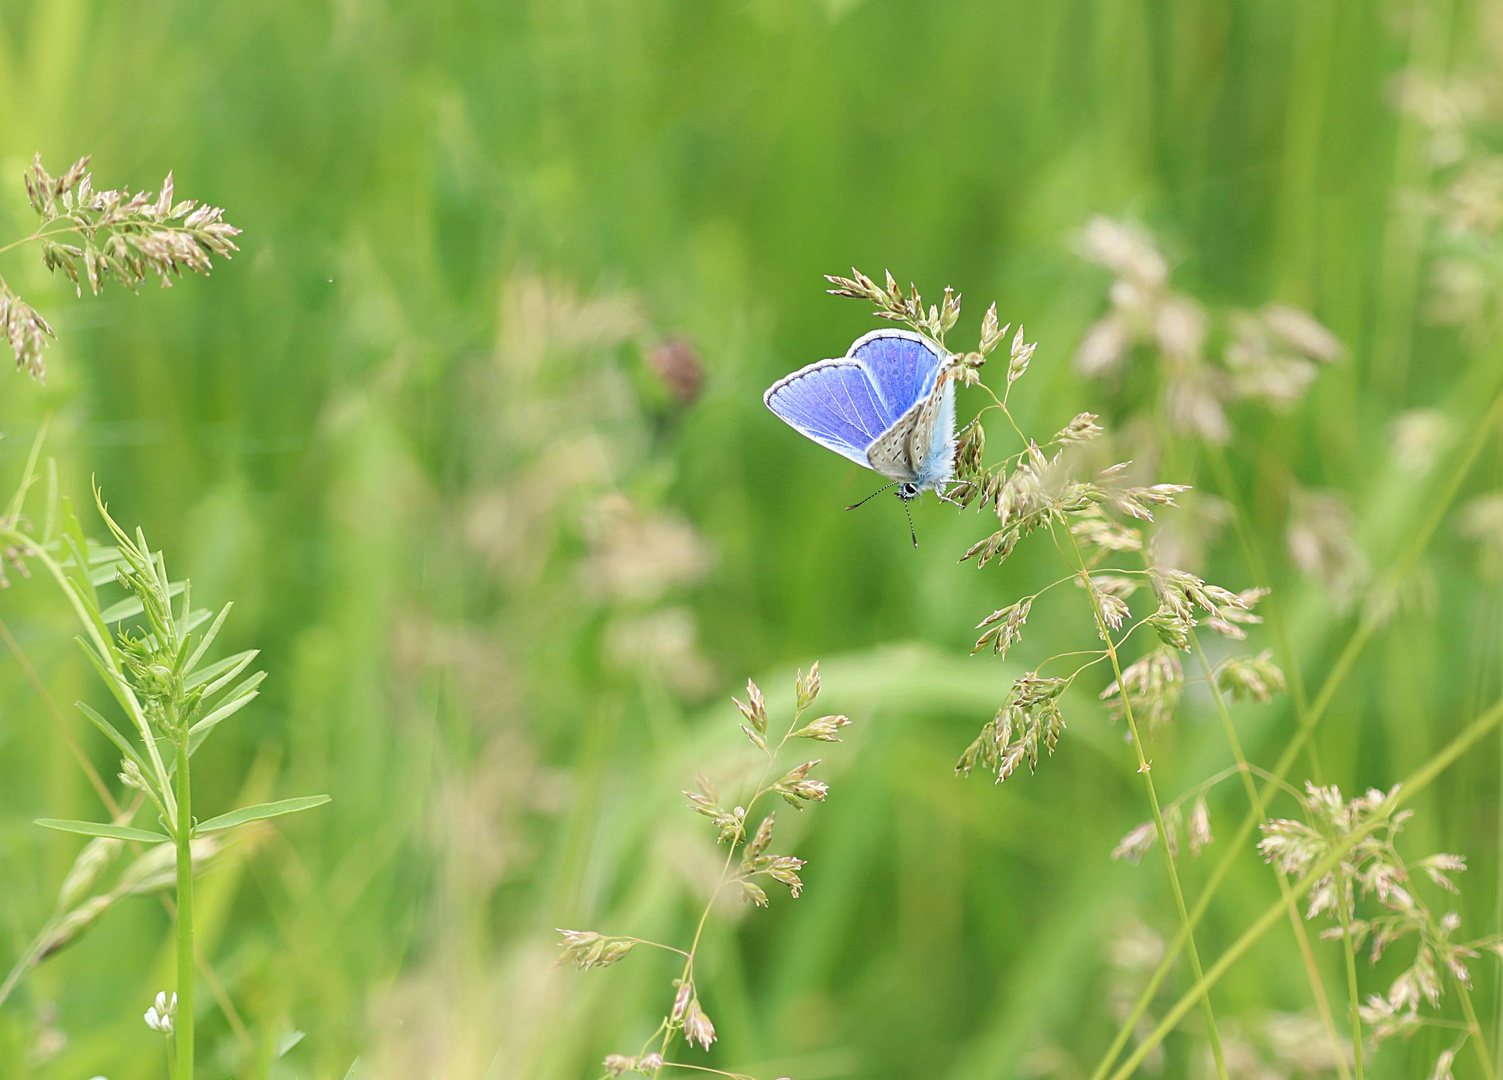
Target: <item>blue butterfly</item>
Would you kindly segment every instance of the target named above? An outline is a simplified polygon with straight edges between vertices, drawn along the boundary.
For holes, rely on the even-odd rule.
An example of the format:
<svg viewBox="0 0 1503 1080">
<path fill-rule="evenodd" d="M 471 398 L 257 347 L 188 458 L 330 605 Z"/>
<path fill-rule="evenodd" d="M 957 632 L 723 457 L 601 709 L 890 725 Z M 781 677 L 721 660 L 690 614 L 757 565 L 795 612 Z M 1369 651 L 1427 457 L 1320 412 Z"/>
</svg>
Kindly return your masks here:
<svg viewBox="0 0 1503 1080">
<path fill-rule="evenodd" d="M 955 446 L 954 386 L 948 372 L 955 359 L 924 337 L 912 331 L 886 328 L 867 333 L 852 344 L 844 357 L 817 361 L 777 381 L 764 393 L 764 402 L 772 412 L 809 439 L 889 478 L 905 505 L 925 490 L 939 489 L 953 478 Z"/>
</svg>

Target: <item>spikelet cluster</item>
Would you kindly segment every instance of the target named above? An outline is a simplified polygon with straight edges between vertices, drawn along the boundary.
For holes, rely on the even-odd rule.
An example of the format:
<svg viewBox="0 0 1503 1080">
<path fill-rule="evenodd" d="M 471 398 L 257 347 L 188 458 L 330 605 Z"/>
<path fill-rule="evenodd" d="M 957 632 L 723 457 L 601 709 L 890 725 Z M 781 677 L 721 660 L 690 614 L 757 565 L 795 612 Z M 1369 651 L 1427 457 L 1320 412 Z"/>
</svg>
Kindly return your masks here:
<svg viewBox="0 0 1503 1080">
<path fill-rule="evenodd" d="M 729 846 L 722 874 L 708 900 L 703 917 L 707 917 L 718 896 L 731 891 L 753 907 L 768 907 L 771 902 L 765 885 L 770 882 L 786 887 L 791 898 L 798 899 L 806 886 L 800 874 L 807 861 L 794 855 L 773 852 L 776 812 L 764 813 L 754 831 L 747 830 L 760 801 L 775 795 L 796 809 L 826 800 L 829 784 L 810 775 L 821 761 L 810 759 L 778 773 L 774 766 L 788 741 L 840 742 L 840 732 L 852 723 L 846 715 L 830 714 L 805 722 L 804 714 L 814 706 L 822 687 L 818 662 L 806 673 L 799 670 L 794 685 L 795 706 L 792 719 L 781 733 L 770 729 L 770 715 L 764 694 L 754 681 L 748 681 L 744 700 L 733 698 L 745 737 L 766 760 L 762 778 L 743 803 L 726 801 L 715 783 L 703 773 L 697 774 L 695 790 L 684 791 L 690 810 L 712 822 L 717 843 Z M 572 963 L 582 971 L 606 967 L 621 961 L 639 945 L 666 949 L 686 958 L 681 975 L 673 981 L 673 999 L 667 1014 L 638 1055 L 611 1054 L 603 1061 L 607 1076 L 618 1077 L 632 1072 L 654 1076 L 667 1065 L 673 1065 L 670 1055 L 675 1039 L 707 1051 L 718 1039 L 716 1028 L 700 998 L 697 966 L 699 939 L 697 934 L 688 950 L 633 937 L 606 935 L 587 930 L 559 929 L 562 939 L 559 963 Z"/>
<path fill-rule="evenodd" d="M 216 256 L 228 259 L 238 249 L 233 239 L 242 231 L 224 220 L 222 209 L 190 200 L 176 200 L 171 172 L 155 194 L 121 189 L 95 190 L 87 156 L 79 159 L 58 177 L 48 174 L 38 154 L 23 177 L 28 201 L 39 222 L 31 238 L 41 247 L 41 261 L 50 272 L 66 275 L 80 295 L 85 282 L 94 295 L 111 279 L 134 292 L 151 275 L 165 287 L 185 271 L 209 275 Z M 18 365 L 39 380 L 46 374 L 42 348 L 57 336 L 44 318 L 0 279 L 0 334 L 10 346 Z"/>
</svg>

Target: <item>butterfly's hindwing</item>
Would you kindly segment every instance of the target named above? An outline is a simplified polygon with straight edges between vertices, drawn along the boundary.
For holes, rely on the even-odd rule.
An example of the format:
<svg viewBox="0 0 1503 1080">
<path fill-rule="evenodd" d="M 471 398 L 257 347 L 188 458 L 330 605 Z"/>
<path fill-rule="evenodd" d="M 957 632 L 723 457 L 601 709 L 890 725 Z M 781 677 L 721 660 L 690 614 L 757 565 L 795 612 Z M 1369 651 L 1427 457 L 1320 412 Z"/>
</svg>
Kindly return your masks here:
<svg viewBox="0 0 1503 1080">
<path fill-rule="evenodd" d="M 926 398 L 916 403 L 901 417 L 875 440 L 866 451 L 866 456 L 871 468 L 890 479 L 905 482 L 913 482 L 916 474 L 911 450 L 913 433 L 921 415 L 931 399 Z"/>
<path fill-rule="evenodd" d="M 940 385 L 927 401 L 925 410 L 915 427 L 911 441 L 911 454 L 915 472 L 914 483 L 922 490 L 941 487 L 953 478 L 955 448 L 954 382 L 942 376 Z"/>
</svg>

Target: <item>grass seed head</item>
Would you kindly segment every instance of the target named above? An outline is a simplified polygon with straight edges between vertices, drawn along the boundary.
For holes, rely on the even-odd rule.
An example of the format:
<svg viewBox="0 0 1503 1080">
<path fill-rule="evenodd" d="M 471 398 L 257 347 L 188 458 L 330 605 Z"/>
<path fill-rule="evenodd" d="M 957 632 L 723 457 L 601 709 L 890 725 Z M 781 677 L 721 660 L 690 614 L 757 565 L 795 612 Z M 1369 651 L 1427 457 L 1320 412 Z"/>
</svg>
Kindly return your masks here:
<svg viewBox="0 0 1503 1080">
<path fill-rule="evenodd" d="M 812 666 L 807 678 L 800 668 L 796 680 L 796 698 L 798 711 L 802 711 L 813 703 L 820 691 L 821 685 L 818 660 Z"/>
<path fill-rule="evenodd" d="M 1212 843 L 1214 839 L 1212 833 L 1209 812 L 1204 791 L 1195 800 L 1190 818 L 1189 831 L 1189 842 L 1192 854 L 1198 856 L 1201 850 Z"/>
<path fill-rule="evenodd" d="M 1264 650 L 1256 656 L 1234 657 L 1224 661 L 1216 671 L 1215 677 L 1219 688 L 1230 695 L 1235 701 L 1250 700 L 1262 703 L 1270 701 L 1274 693 L 1288 691 L 1283 673 L 1273 661 L 1271 650 Z"/>
<path fill-rule="evenodd" d="M 713 1024 L 708 1016 L 702 1009 L 696 996 L 689 1003 L 683 1019 L 683 1028 L 686 1040 L 691 1046 L 697 1043 L 707 1052 L 716 1039 L 716 1032 Z"/>
<path fill-rule="evenodd" d="M 581 971 L 607 967 L 622 960 L 635 947 L 636 939 L 607 937 L 591 931 L 577 931 L 560 928 L 556 931 L 563 936 L 562 949 L 558 963 L 574 963 Z"/>
<path fill-rule="evenodd" d="M 829 742 L 838 742 L 842 741 L 836 733 L 851 723 L 850 719 L 843 715 L 830 715 L 821 717 L 792 733 L 792 737 L 806 738 Z"/>
</svg>

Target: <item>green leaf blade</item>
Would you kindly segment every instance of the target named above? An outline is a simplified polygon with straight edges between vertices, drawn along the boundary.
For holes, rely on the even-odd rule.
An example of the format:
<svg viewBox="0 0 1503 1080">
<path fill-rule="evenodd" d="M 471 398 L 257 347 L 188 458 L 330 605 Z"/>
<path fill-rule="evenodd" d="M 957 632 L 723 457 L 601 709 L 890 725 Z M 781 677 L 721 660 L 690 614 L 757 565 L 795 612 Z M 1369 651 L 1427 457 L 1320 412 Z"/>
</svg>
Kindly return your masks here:
<svg viewBox="0 0 1503 1080">
<path fill-rule="evenodd" d="M 139 614 L 143 611 L 142 601 L 137 597 L 132 596 L 124 599 L 103 610 L 100 614 L 101 621 L 108 623 L 114 623 Z M 169 585 L 168 596 L 173 597 L 180 595 L 183 591 L 186 583 L 182 581 L 178 581 Z"/>
<path fill-rule="evenodd" d="M 63 819 L 36 818 L 34 824 L 54 830 L 96 837 L 100 837 L 147 843 L 159 843 L 168 841 L 170 837 L 157 832 L 105 823 Z"/>
<path fill-rule="evenodd" d="M 215 639 L 228 615 L 233 607 L 233 602 L 227 602 L 222 608 L 210 627 L 189 658 L 183 669 L 185 673 L 194 673 L 198 664 L 209 647 Z"/>
<path fill-rule="evenodd" d="M 312 796 L 299 797 L 242 808 L 200 823 L 195 830 L 196 835 L 229 828 L 250 822 L 297 812 L 331 802 L 331 796 L 324 794 Z"/>
<path fill-rule="evenodd" d="M 102 715 L 84 702 L 80 701 L 75 704 L 86 716 L 122 753 L 136 764 L 145 775 L 150 775 L 146 763 L 130 741 Z"/>
</svg>

